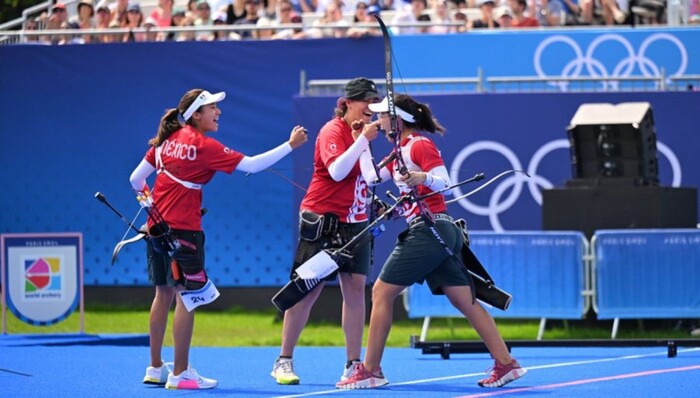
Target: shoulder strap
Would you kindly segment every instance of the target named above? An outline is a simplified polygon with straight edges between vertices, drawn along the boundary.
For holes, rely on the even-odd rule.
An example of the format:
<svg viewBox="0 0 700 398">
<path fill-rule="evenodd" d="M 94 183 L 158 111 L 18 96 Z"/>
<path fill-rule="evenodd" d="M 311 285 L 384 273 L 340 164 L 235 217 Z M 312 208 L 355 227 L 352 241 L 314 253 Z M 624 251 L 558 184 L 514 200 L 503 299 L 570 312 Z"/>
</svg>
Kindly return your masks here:
<svg viewBox="0 0 700 398">
<path fill-rule="evenodd" d="M 197 190 L 201 190 L 203 184 L 194 183 L 182 180 L 176 177 L 166 169 L 161 158 L 161 150 L 162 150 L 161 146 L 157 146 L 155 150 L 156 166 L 157 172 L 158 174 L 163 173 L 176 182 L 185 187 L 189 189 Z"/>
</svg>

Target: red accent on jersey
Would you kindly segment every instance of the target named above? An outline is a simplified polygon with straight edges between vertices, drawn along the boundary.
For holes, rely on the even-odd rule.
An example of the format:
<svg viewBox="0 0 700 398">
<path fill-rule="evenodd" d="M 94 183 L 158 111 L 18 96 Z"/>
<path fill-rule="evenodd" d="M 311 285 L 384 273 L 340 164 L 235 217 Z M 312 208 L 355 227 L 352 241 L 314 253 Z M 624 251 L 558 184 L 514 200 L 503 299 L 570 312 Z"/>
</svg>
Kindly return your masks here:
<svg viewBox="0 0 700 398">
<path fill-rule="evenodd" d="M 176 177 L 181 180 L 198 184 L 207 184 L 218 170 L 231 174 L 242 159 L 244 155 L 225 146 L 216 140 L 201 133 L 187 125 L 174 133 L 161 145 L 161 159 L 166 169 Z M 152 193 L 155 204 L 165 220 L 171 228 L 197 231 L 201 231 L 201 217 L 202 191 L 188 188 L 175 181 L 164 173 L 158 173 L 155 182 Z M 146 153 L 145 159 L 156 168 L 155 147 L 151 147 Z"/>
<path fill-rule="evenodd" d="M 362 176 L 358 161 L 345 179 L 338 182 L 334 181 L 328 172 L 328 167 L 354 143 L 350 126 L 341 118 L 337 117 L 328 122 L 321 128 L 316 141 L 314 155 L 314 170 L 308 190 L 302 201 L 300 208 L 319 214 L 332 213 L 338 216 L 341 222 L 354 223 L 367 220 L 367 185 Z"/>
<path fill-rule="evenodd" d="M 409 171 L 422 171 L 427 172 L 439 166 L 444 166 L 444 162 L 437 148 L 431 139 L 422 135 L 416 134 L 412 134 L 401 140 L 400 145 L 403 159 Z M 446 207 L 444 195 L 440 194 L 436 194 L 426 198 L 423 202 L 428 208 L 431 213 L 442 213 L 446 212 Z M 406 203 L 403 208 L 404 214 L 408 223 L 421 213 L 416 203 L 410 204 Z M 433 192 L 430 188 L 421 185 L 416 187 L 417 194 L 420 196 Z M 398 167 L 394 159 L 388 166 L 393 178 L 395 174 L 398 174 Z M 409 192 L 410 188 L 404 185 L 396 184 L 402 193 Z"/>
</svg>

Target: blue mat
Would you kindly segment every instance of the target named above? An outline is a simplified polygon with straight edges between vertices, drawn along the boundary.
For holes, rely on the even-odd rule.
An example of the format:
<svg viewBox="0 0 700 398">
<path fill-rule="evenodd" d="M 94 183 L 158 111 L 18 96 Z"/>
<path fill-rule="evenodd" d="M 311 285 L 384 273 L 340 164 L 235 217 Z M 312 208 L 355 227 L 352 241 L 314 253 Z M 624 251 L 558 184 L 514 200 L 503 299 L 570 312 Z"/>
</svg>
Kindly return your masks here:
<svg viewBox="0 0 700 398">
<path fill-rule="evenodd" d="M 149 336 L 145 334 L 131 334 L 117 335 L 113 334 L 105 335 L 75 334 L 35 334 L 33 335 L 0 335 L 0 347 L 11 346 L 34 346 L 38 345 L 47 346 L 58 346 L 93 345 L 116 346 L 149 346 Z"/>
<path fill-rule="evenodd" d="M 76 335 L 62 340 L 57 335 L 41 339 L 36 336 L 1 336 L 0 341 L 0 397 L 140 397 L 195 394 L 230 397 L 298 397 L 340 394 L 365 397 L 397 396 L 406 397 L 484 397 L 497 395 L 563 397 L 696 397 L 700 379 L 700 349 L 679 348 L 677 358 L 667 358 L 665 349 L 652 347 L 640 348 L 513 348 L 513 354 L 529 372 L 521 379 L 500 389 L 482 389 L 475 384 L 492 362 L 487 354 L 453 354 L 450 360 L 420 354 L 420 350 L 405 348 L 386 349 L 382 367 L 390 384 L 383 389 L 346 391 L 334 389 L 334 384 L 340 376 L 345 358 L 344 348 L 298 347 L 295 356 L 295 368 L 302 380 L 298 386 L 279 386 L 269 375 L 273 363 L 279 352 L 278 347 L 246 348 L 192 348 L 190 360 L 202 375 L 220 380 L 218 388 L 204 391 L 167 391 L 163 388 L 140 384 L 149 359 L 147 347 L 115 344 L 120 341 L 136 341 L 144 336 L 84 336 Z M 165 348 L 164 359 L 172 359 L 172 348 Z"/>
</svg>

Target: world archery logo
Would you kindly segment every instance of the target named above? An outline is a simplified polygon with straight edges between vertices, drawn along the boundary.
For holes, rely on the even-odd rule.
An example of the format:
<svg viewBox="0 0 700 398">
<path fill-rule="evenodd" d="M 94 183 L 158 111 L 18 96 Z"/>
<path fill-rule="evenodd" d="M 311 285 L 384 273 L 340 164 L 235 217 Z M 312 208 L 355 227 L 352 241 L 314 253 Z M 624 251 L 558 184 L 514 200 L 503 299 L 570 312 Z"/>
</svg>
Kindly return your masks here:
<svg viewBox="0 0 700 398">
<path fill-rule="evenodd" d="M 61 299 L 62 293 L 61 259 L 53 257 L 44 257 L 33 259 L 25 259 L 24 264 L 24 299 L 41 299 L 52 298 Z"/>
</svg>

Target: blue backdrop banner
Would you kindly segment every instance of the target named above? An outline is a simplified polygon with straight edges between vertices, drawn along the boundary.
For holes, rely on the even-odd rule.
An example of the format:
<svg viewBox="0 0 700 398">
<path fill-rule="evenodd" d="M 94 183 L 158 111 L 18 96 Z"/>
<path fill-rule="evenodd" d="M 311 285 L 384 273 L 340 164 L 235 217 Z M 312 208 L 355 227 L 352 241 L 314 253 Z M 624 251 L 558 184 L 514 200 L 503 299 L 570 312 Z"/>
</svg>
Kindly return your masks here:
<svg viewBox="0 0 700 398">
<path fill-rule="evenodd" d="M 192 87 L 227 92 L 226 100 L 219 104 L 222 113 L 218 132 L 212 135 L 228 146 L 249 155 L 259 154 L 287 140 L 294 124 L 291 97 L 299 91 L 300 74 L 303 69 L 310 77 L 323 79 L 378 75 L 383 67 L 381 38 L 365 40 L 316 40 L 310 41 L 146 43 L 73 46 L 0 46 L 0 151 L 0 180 L 5 189 L 0 198 L 0 233 L 82 231 L 85 240 L 85 285 L 148 285 L 144 243 L 127 245 L 113 267 L 110 263 L 113 247 L 124 235 L 127 225 L 92 196 L 100 190 L 111 204 L 130 220 L 139 208 L 129 183 L 129 175 L 146 153 L 148 140 L 154 136 L 165 109 L 176 107 L 183 94 Z M 204 205 L 209 211 L 203 220 L 207 246 L 207 267 L 217 286 L 282 286 L 288 278 L 296 236 L 296 211 L 291 205 L 293 187 L 272 173 L 264 172 L 248 177 L 237 171 L 233 176 L 218 175 L 204 188 Z M 274 166 L 281 172 L 290 173 L 293 154 Z M 350 59 L 350 54 L 363 54 L 362 63 Z M 146 220 L 143 212 L 135 221 L 137 227 Z"/>
<path fill-rule="evenodd" d="M 480 67 L 487 77 L 506 76 L 549 77 L 594 77 L 659 76 L 663 68 L 667 76 L 700 74 L 700 29 L 694 28 L 658 29 L 639 28 L 633 29 L 602 30 L 592 29 L 566 30 L 537 30 L 507 34 L 492 31 L 480 32 L 471 32 L 467 35 L 438 35 L 396 36 L 393 48 L 400 73 L 404 78 L 476 76 Z M 436 49 L 450 49 L 443 52 Z"/>
<path fill-rule="evenodd" d="M 529 174 L 529 178 L 521 174 L 508 174 L 474 195 L 450 205 L 447 211 L 456 218 L 465 218 L 471 230 L 493 231 L 541 230 L 542 189 L 560 187 L 573 176 L 566 129 L 579 106 L 585 103 L 649 102 L 651 106 L 656 124 L 660 182 L 662 186 L 700 187 L 700 164 L 696 152 L 700 145 L 700 137 L 695 132 L 696 113 L 700 106 L 700 92 L 658 92 L 653 93 L 598 93 L 496 94 L 434 95 L 416 97 L 430 105 L 434 115 L 447 130 L 446 135 L 433 137 L 454 182 L 462 181 L 482 171 L 488 179 L 506 170 L 523 170 Z M 297 118 L 312 131 L 317 131 L 328 118 L 328 112 L 319 112 L 319 109 L 333 109 L 335 98 L 299 98 L 295 98 Z M 398 233 L 406 224 L 402 221 L 387 224 L 387 230 L 374 246 L 378 269 L 388 256 Z M 309 158 L 313 156 L 313 148 L 307 145 L 295 158 L 296 181 L 306 183 L 310 177 Z M 391 152 L 390 142 L 380 137 L 372 143 L 376 160 Z M 386 190 L 397 191 L 391 182 L 377 187 L 378 196 L 383 197 Z M 471 190 L 476 185 L 467 185 L 455 190 L 456 197 Z M 296 190 L 298 203 L 303 192 Z"/>
<path fill-rule="evenodd" d="M 296 241 L 298 203 L 303 191 L 281 178 L 279 174 L 305 187 L 309 180 L 314 138 L 322 123 L 331 118 L 336 98 L 292 98 L 298 91 L 301 71 L 310 79 L 347 79 L 358 76 L 378 77 L 383 75 L 383 40 L 377 37 L 360 40 L 338 40 L 147 43 L 73 46 L 0 46 L 0 163 L 0 181 L 6 189 L 0 199 L 0 233 L 80 231 L 84 237 L 85 285 L 148 285 L 144 252 L 141 242 L 125 248 L 114 266 L 109 265 L 113 247 L 125 234 L 126 224 L 93 197 L 96 191 L 102 192 L 114 207 L 131 220 L 139 209 L 127 178 L 141 160 L 165 110 L 176 106 L 184 92 L 194 87 L 226 92 L 217 140 L 248 155 L 258 154 L 286 140 L 294 124 L 304 124 L 311 132 L 311 142 L 275 166 L 275 172 L 264 172 L 248 177 L 239 172 L 214 178 L 204 191 L 204 205 L 210 211 L 203 219 L 207 240 L 207 267 L 217 286 L 280 286 L 286 281 Z M 536 230 L 540 228 L 539 188 L 560 185 L 571 176 L 565 129 L 580 103 L 650 101 L 656 118 L 660 151 L 661 180 L 664 185 L 699 186 L 700 180 L 696 150 L 700 141 L 694 129 L 700 104 L 700 92 L 677 93 L 581 94 L 438 95 L 420 98 L 430 104 L 449 132 L 437 141 L 454 179 L 462 179 L 482 171 L 490 177 L 511 167 L 532 171 L 530 180 L 512 176 L 449 209 L 455 216 L 467 218 L 473 230 Z M 400 77 L 474 76 L 480 66 L 490 76 L 538 76 L 532 57 L 541 51 L 541 68 L 549 75 L 574 74 L 589 76 L 599 73 L 625 75 L 628 41 L 635 55 L 633 75 L 664 68 L 669 73 L 699 74 L 700 31 L 687 29 L 628 29 L 609 32 L 582 30 L 486 33 L 446 36 L 396 36 L 393 43 L 399 69 L 395 77 L 397 92 L 402 92 Z M 386 233 L 379 246 L 385 251 L 393 245 L 395 234 Z M 389 143 L 376 141 L 377 154 L 389 152 Z M 142 213 L 134 222 L 139 226 L 145 219 Z"/>
</svg>

